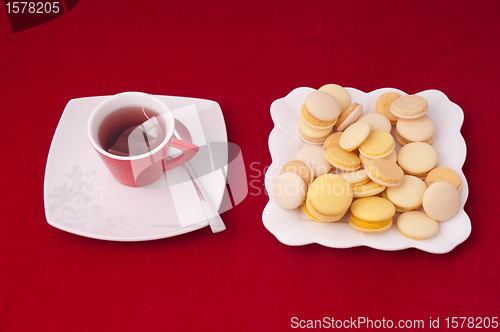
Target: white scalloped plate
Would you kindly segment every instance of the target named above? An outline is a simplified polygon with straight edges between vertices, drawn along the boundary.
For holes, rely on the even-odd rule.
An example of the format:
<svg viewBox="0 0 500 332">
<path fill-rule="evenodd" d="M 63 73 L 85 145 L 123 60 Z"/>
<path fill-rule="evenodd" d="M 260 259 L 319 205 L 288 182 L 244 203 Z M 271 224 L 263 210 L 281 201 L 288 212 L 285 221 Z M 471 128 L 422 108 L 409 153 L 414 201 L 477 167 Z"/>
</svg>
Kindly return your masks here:
<svg viewBox="0 0 500 332">
<path fill-rule="evenodd" d="M 265 176 L 265 186 L 270 199 L 263 212 L 263 224 L 282 243 L 295 246 L 315 243 L 334 248 L 346 248 L 358 246 L 366 246 L 382 250 L 399 250 L 413 247 L 431 253 L 447 253 L 467 239 L 471 231 L 470 219 L 463 209 L 468 196 L 468 185 L 462 169 L 466 156 L 466 144 L 460 132 L 464 116 L 461 108 L 449 100 L 445 94 L 437 90 L 429 90 L 417 93 L 428 101 L 429 109 L 427 113 L 435 122 L 436 128 L 433 144 L 439 155 L 439 166 L 447 166 L 457 171 L 462 180 L 462 188 L 460 193 L 461 205 L 458 213 L 450 220 L 441 222 L 438 234 L 433 238 L 422 241 L 411 240 L 401 235 L 395 222 L 387 232 L 371 234 L 355 231 L 348 222 L 349 211 L 340 221 L 333 223 L 322 223 L 311 221 L 300 209 L 286 210 L 279 207 L 272 196 L 272 186 L 282 167 L 288 161 L 294 159 L 297 151 L 306 144 L 299 138 L 297 122 L 301 106 L 304 102 L 307 95 L 315 89 L 304 87 L 293 90 L 285 97 L 274 101 L 271 106 L 271 115 L 275 125 L 269 136 L 269 146 L 272 162 Z M 405 95 L 402 91 L 391 88 L 385 88 L 366 93 L 353 88 L 346 88 L 352 101 L 363 105 L 364 113 L 373 112 L 376 99 L 385 92 L 393 91 Z M 400 146 L 396 141 L 396 149 L 399 150 Z M 398 213 L 393 220 L 397 219 Z M 393 135 L 395 130 L 393 125 Z"/>
</svg>

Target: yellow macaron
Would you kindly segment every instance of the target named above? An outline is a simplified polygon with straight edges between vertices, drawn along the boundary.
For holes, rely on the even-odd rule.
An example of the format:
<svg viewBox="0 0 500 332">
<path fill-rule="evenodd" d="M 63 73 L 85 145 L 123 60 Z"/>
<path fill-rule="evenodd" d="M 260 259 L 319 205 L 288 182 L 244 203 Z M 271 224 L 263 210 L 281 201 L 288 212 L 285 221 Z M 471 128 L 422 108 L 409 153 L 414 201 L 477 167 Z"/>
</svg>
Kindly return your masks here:
<svg viewBox="0 0 500 332">
<path fill-rule="evenodd" d="M 389 133 L 383 130 L 379 129 L 373 129 L 370 133 L 366 139 L 362 143 L 359 147 L 359 153 L 369 158 L 382 158 L 387 156 L 395 149 L 395 144 L 393 136 Z"/>
<path fill-rule="evenodd" d="M 327 161 L 333 166 L 343 171 L 355 171 L 359 169 L 361 165 L 361 162 L 359 158 L 355 153 L 343 150 L 341 147 L 334 146 L 326 150 L 324 154 Z"/>
<path fill-rule="evenodd" d="M 382 192 L 386 189 L 386 187 L 372 181 L 367 182 L 367 183 L 354 186 L 353 187 L 353 197 L 357 198 L 373 196 L 378 194 Z"/>
<path fill-rule="evenodd" d="M 452 169 L 448 167 L 437 167 L 430 171 L 425 179 L 425 183 L 428 187 L 435 183 L 444 181 L 453 184 L 460 192 L 462 185 L 461 181 L 460 176 L 457 172 Z"/>
<path fill-rule="evenodd" d="M 367 197 L 365 198 L 360 198 L 354 201 L 351 206 L 351 214 L 349 220 L 350 225 L 357 230 L 365 232 L 381 232 L 390 228 L 392 224 L 392 218 L 396 212 L 393 204 L 389 200 L 379 197 Z"/>
<path fill-rule="evenodd" d="M 316 178 L 308 189 L 306 201 L 306 207 L 310 214 L 321 221 L 329 222 L 338 220 L 344 216 L 352 202 L 353 196 L 351 187 L 346 180 L 339 176 L 334 174 L 326 174 Z"/>
</svg>

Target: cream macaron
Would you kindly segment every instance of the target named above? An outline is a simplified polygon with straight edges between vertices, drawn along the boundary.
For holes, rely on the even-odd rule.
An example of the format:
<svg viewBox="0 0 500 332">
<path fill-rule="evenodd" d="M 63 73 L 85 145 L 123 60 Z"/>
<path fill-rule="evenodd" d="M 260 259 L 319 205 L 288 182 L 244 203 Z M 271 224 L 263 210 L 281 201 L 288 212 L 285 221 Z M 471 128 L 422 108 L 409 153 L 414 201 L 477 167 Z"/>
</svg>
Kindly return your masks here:
<svg viewBox="0 0 500 332">
<path fill-rule="evenodd" d="M 428 109 L 428 104 L 426 99 L 418 95 L 406 95 L 398 98 L 393 101 L 390 106 L 390 110 L 393 115 L 400 119 L 416 119 L 420 117 L 424 116 Z"/>
<path fill-rule="evenodd" d="M 338 175 L 344 178 L 350 185 L 354 187 L 360 185 L 366 184 L 366 183 L 370 182 L 370 180 L 367 175 L 365 170 L 363 169 L 358 169 L 360 170 L 348 172 L 344 171 L 339 172 Z"/>
<path fill-rule="evenodd" d="M 332 167 L 330 163 L 328 163 L 324 156 L 324 149 L 320 146 L 308 145 L 310 146 L 305 146 L 298 150 L 296 154 L 295 158 L 304 161 L 311 166 L 313 173 L 313 177 L 317 177 L 321 175 L 326 174 L 330 171 Z"/>
<path fill-rule="evenodd" d="M 401 234 L 410 239 L 415 240 L 425 240 L 431 238 L 437 234 L 439 230 L 439 225 L 437 221 L 427 216 L 424 212 L 420 211 L 410 211 L 402 213 L 398 218 L 397 221 L 397 227 Z"/>
<path fill-rule="evenodd" d="M 380 113 L 374 112 L 369 112 L 360 116 L 357 121 L 362 121 L 366 122 L 370 124 L 372 130 L 377 129 L 383 130 L 389 133 L 391 133 L 392 127 L 392 125 L 389 119 L 384 115 Z"/>
<path fill-rule="evenodd" d="M 397 161 L 397 153 L 395 149 L 389 154 L 381 159 L 386 159 L 392 161 L 396 163 Z M 360 153 L 359 156 L 361 163 L 362 167 L 365 167 L 366 169 L 366 165 L 374 158 L 369 158 L 364 155 Z"/>
<path fill-rule="evenodd" d="M 419 208 L 422 204 L 423 196 L 427 188 L 427 187 L 424 181 L 414 176 L 408 175 L 404 175 L 401 185 L 394 187 L 388 187 L 385 192 L 385 197 L 394 204 L 397 212 L 403 212 L 413 210 Z"/>
<path fill-rule="evenodd" d="M 353 151 L 364 142 L 369 135 L 371 130 L 370 125 L 366 122 L 360 122 L 355 123 L 350 126 L 344 131 L 340 137 L 339 144 L 341 148 L 347 151 Z"/>
<path fill-rule="evenodd" d="M 332 95 L 339 103 L 341 109 L 341 113 L 345 111 L 351 104 L 350 97 L 347 91 L 341 86 L 337 84 L 326 84 L 319 88 L 318 91 L 323 91 L 328 93 Z"/>
<path fill-rule="evenodd" d="M 294 209 L 300 206 L 305 202 L 307 186 L 303 179 L 298 174 L 291 172 L 284 172 L 278 176 L 274 183 L 272 188 L 273 196 L 277 204 L 281 207 L 285 209 Z"/>
<path fill-rule="evenodd" d="M 386 159 L 381 158 L 377 158 L 370 161 L 367 165 L 365 169 L 368 176 L 374 182 L 386 187 L 395 187 L 401 185 L 403 181 L 404 177 L 404 173 L 402 169 L 396 163 Z"/>
<path fill-rule="evenodd" d="M 321 129 L 317 129 L 312 127 L 306 123 L 302 116 L 299 116 L 298 121 L 299 137 L 305 142 L 309 144 L 318 145 L 323 145 L 326 139 L 333 133 L 334 129 L 332 128 Z"/>
<path fill-rule="evenodd" d="M 340 106 L 337 100 L 329 93 L 321 91 L 313 91 L 306 96 L 306 100 L 301 109 L 301 116 L 308 125 L 316 129 L 323 129 L 332 128 L 340 114 Z"/>
<path fill-rule="evenodd" d="M 438 221 L 443 221 L 451 219 L 458 211 L 460 207 L 460 196 L 456 187 L 452 183 L 441 181 L 443 182 L 438 182 L 428 187 L 423 196 L 422 206 L 425 212 L 429 217 Z"/>
<path fill-rule="evenodd" d="M 419 142 L 432 143 L 435 130 L 435 125 L 432 119 L 429 116 L 425 115 L 419 118 L 410 120 L 404 119 L 399 119 L 396 125 L 397 133 L 396 137 L 398 141 L 401 145 L 405 145 L 412 142 Z"/>
<path fill-rule="evenodd" d="M 438 166 L 438 154 L 435 148 L 430 144 L 422 142 L 413 142 L 403 146 L 398 153 L 398 163 L 405 173 L 411 175 L 424 179 L 430 171 Z"/>
<path fill-rule="evenodd" d="M 355 101 L 348 109 L 341 113 L 337 121 L 334 126 L 335 129 L 340 132 L 344 131 L 344 130 L 355 122 L 359 118 L 363 111 L 363 106 L 356 102 Z"/>
<path fill-rule="evenodd" d="M 280 174 L 287 172 L 290 172 L 298 174 L 304 181 L 308 187 L 311 184 L 314 178 L 314 174 L 311 166 L 306 162 L 302 160 L 297 159 L 287 162 L 282 168 Z"/>
</svg>

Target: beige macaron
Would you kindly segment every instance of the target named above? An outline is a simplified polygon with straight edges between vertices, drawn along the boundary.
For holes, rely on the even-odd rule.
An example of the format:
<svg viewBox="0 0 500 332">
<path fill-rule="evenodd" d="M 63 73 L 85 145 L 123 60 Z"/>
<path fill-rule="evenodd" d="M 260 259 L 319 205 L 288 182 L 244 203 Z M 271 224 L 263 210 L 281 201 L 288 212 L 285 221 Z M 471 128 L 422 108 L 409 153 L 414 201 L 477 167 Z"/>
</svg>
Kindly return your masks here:
<svg viewBox="0 0 500 332">
<path fill-rule="evenodd" d="M 402 147 L 398 153 L 398 163 L 405 173 L 411 175 L 424 179 L 432 169 L 436 168 L 438 164 L 438 153 L 432 145 L 422 142 L 412 142 Z"/>
<path fill-rule="evenodd" d="M 370 161 L 367 165 L 365 169 L 369 178 L 373 181 L 383 186 L 389 187 L 393 187 L 401 185 L 403 181 L 404 177 L 404 173 L 402 169 L 396 163 L 386 159 L 381 158 L 377 158 Z"/>
<path fill-rule="evenodd" d="M 416 177 L 409 175 L 404 175 L 403 181 L 400 186 L 392 187 L 388 187 L 385 192 L 385 196 L 394 204 L 397 212 L 403 212 L 419 208 L 422 204 L 423 196 L 427 188 L 426 184 L 420 179 Z"/>
<path fill-rule="evenodd" d="M 460 207 L 460 196 L 456 187 L 450 183 L 445 181 L 435 183 L 429 187 L 428 187 L 423 196 L 423 200 L 422 205 L 425 212 L 429 217 L 438 221 L 444 221 L 452 218 L 458 211 Z"/>
<path fill-rule="evenodd" d="M 363 106 L 356 102 L 355 101 L 348 109 L 341 113 L 337 121 L 334 126 L 335 129 L 340 132 L 344 131 L 344 130 L 355 122 L 363 112 Z"/>
<path fill-rule="evenodd" d="M 410 239 L 415 240 L 425 240 L 431 238 L 437 234 L 439 230 L 439 225 L 437 221 L 430 218 L 424 212 L 420 211 L 410 211 L 402 213 L 398 218 L 397 221 L 397 226 L 401 234 Z"/>
<path fill-rule="evenodd" d="M 396 99 L 391 103 L 390 108 L 391 113 L 400 119 L 416 119 L 420 117 L 424 116 L 428 109 L 428 104 L 426 99 L 420 96 L 416 95 L 406 95 Z"/>
<path fill-rule="evenodd" d="M 300 206 L 305 202 L 306 196 L 306 192 L 307 186 L 303 179 L 298 174 L 291 172 L 284 172 L 278 176 L 273 185 L 273 196 L 277 204 L 281 207 L 285 209 L 294 209 Z"/>
<path fill-rule="evenodd" d="M 307 124 L 314 128 L 321 129 L 332 128 L 340 114 L 340 106 L 337 100 L 329 93 L 321 91 L 313 91 L 306 96 L 306 100 L 301 109 L 301 115 Z"/>
<path fill-rule="evenodd" d="M 309 186 L 312 182 L 314 178 L 312 167 L 306 162 L 302 160 L 295 159 L 288 162 L 282 167 L 280 174 L 287 172 L 290 172 L 298 174 L 303 179 L 307 186 Z"/>
<path fill-rule="evenodd" d="M 397 161 L 397 153 L 395 149 L 393 149 L 391 153 L 383 158 L 394 162 L 396 163 Z M 362 167 L 365 167 L 366 169 L 366 165 L 374 158 L 369 158 L 360 153 L 359 156 L 361 163 Z"/>
<path fill-rule="evenodd" d="M 337 84 L 326 84 L 318 89 L 318 91 L 323 91 L 328 93 L 335 97 L 339 103 L 341 109 L 341 113 L 345 111 L 351 104 L 350 97 L 347 91 L 341 86 Z"/>
<path fill-rule="evenodd" d="M 326 174 L 330 171 L 332 167 L 326 160 L 324 156 L 324 149 L 320 146 L 310 145 L 303 147 L 297 151 L 295 158 L 299 160 L 303 160 L 310 165 L 313 171 L 313 176 L 317 177 L 321 175 Z"/>
<path fill-rule="evenodd" d="M 462 184 L 460 176 L 457 172 L 452 169 L 448 167 L 437 167 L 429 172 L 425 180 L 426 186 L 430 186 L 435 183 L 443 181 L 451 183 L 453 185 L 460 191 L 462 187 Z"/>
<path fill-rule="evenodd" d="M 390 106 L 393 102 L 395 100 L 400 97 L 402 95 L 396 92 L 386 92 L 379 96 L 376 101 L 375 105 L 375 109 L 378 113 L 382 114 L 388 118 L 392 124 L 395 124 L 398 120 L 399 118 L 394 115 L 390 110 Z"/>
<path fill-rule="evenodd" d="M 401 145 L 405 145 L 412 142 L 419 142 L 432 143 L 435 129 L 435 125 L 432 119 L 429 116 L 425 115 L 419 118 L 407 120 L 408 119 L 399 119 L 396 125 L 397 133 L 397 140 Z"/>
<path fill-rule="evenodd" d="M 391 133 L 392 127 L 392 125 L 389 119 L 384 115 L 380 113 L 374 112 L 370 112 L 364 114 L 359 117 L 357 121 L 361 121 L 368 122 L 370 125 L 372 130 L 377 129 L 383 130 L 387 132 Z"/>
<path fill-rule="evenodd" d="M 339 141 L 339 144 L 341 148 L 347 151 L 352 151 L 354 150 L 365 141 L 365 139 L 369 136 L 371 129 L 370 125 L 366 122 L 356 122 L 347 128 L 342 134 Z"/>
<path fill-rule="evenodd" d="M 323 147 L 325 151 L 331 147 L 338 146 L 340 147 L 339 141 L 342 134 L 342 132 L 336 132 L 332 134 L 328 136 L 328 137 L 325 141 Z"/>
<path fill-rule="evenodd" d="M 376 195 L 383 192 L 387 187 L 381 185 L 372 181 L 366 182 L 368 183 L 357 185 L 352 187 L 353 192 L 353 196 L 356 198 L 367 197 Z"/>
<path fill-rule="evenodd" d="M 302 116 L 299 116 L 298 120 L 299 136 L 303 141 L 309 144 L 318 145 L 323 145 L 326 139 L 333 133 L 334 129 L 332 128 L 321 129 L 317 129 L 312 127 L 306 123 Z"/>
</svg>

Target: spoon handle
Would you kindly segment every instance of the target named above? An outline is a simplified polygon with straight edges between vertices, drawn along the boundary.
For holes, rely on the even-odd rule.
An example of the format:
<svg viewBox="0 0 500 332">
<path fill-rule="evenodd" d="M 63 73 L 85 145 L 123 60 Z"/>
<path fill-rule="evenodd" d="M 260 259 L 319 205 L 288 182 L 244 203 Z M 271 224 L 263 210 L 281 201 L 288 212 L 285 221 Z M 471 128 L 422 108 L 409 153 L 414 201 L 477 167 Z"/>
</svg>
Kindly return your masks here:
<svg viewBox="0 0 500 332">
<path fill-rule="evenodd" d="M 205 214 L 213 233 L 221 232 L 227 228 L 222 220 L 222 219 L 200 180 L 196 175 L 196 173 L 194 169 L 189 162 L 184 165 L 196 189 L 204 210 Z"/>
</svg>

